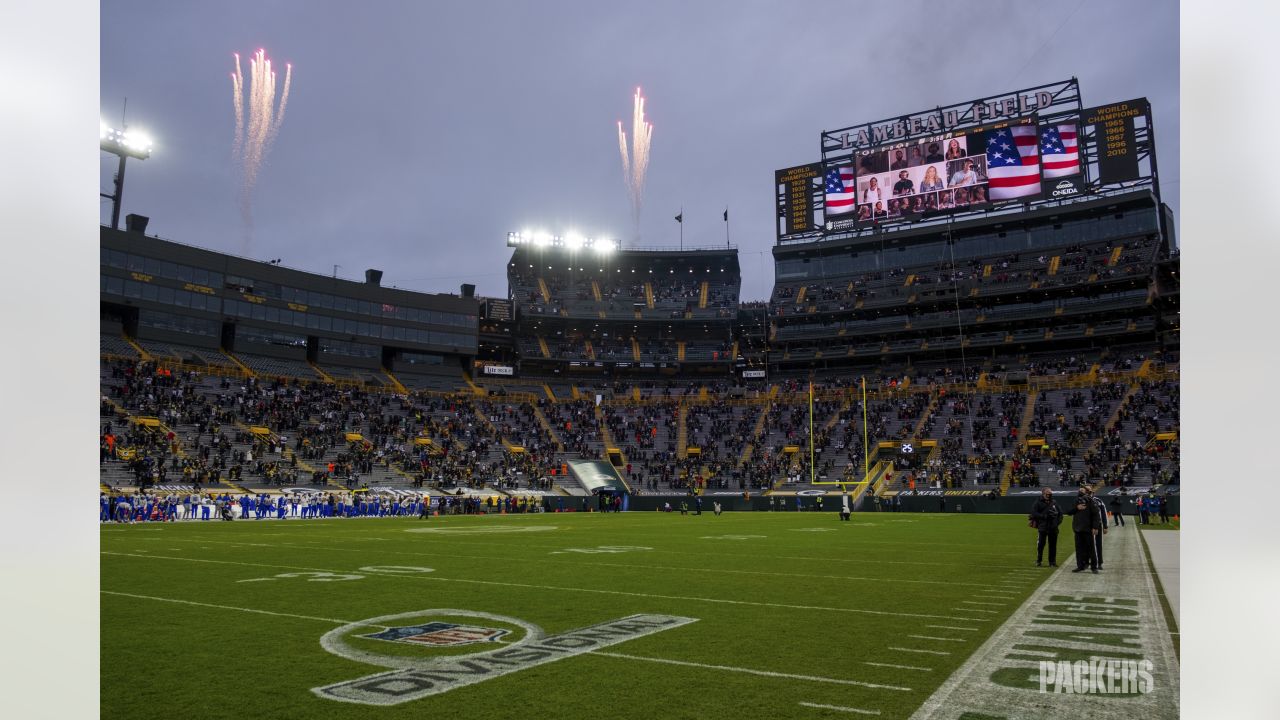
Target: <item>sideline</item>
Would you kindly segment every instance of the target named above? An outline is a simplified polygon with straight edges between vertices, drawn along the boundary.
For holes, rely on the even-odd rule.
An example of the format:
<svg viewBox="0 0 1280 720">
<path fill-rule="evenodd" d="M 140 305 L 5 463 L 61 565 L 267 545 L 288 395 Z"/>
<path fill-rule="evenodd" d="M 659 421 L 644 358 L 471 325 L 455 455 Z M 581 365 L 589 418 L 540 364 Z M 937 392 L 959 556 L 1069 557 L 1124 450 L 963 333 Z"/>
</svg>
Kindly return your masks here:
<svg viewBox="0 0 1280 720">
<path fill-rule="evenodd" d="M 1167 599 L 1174 619 L 1173 626 L 1180 624 L 1180 531 L 1150 531 L 1142 530 L 1141 536 L 1148 560 L 1156 576 L 1157 588 L 1163 598 Z"/>
<path fill-rule="evenodd" d="M 1179 710 L 1180 667 L 1156 591 L 1153 574 L 1147 568 L 1136 526 L 1110 531 L 1104 544 L 1105 569 L 1099 574 L 1069 572 L 1071 555 L 1060 558 L 1063 566 L 1052 573 L 1036 592 L 911 716 L 911 720 L 959 720 L 978 717 L 1006 720 L 1039 720 L 1046 717 L 1088 717 L 1094 720 L 1128 720 L 1132 718 L 1178 718 Z M 1092 657 L 1150 661 L 1153 690 L 1145 694 L 1064 694 L 1062 685 L 1050 684 L 1042 694 L 1040 661 L 1087 661 Z"/>
</svg>

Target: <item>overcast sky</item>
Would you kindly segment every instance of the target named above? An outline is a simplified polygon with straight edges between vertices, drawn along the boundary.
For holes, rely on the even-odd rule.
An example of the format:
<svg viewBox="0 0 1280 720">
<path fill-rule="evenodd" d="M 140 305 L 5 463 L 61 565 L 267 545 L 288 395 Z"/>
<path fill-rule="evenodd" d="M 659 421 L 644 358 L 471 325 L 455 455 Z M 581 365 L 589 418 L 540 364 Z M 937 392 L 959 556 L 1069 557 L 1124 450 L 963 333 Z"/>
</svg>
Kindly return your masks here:
<svg viewBox="0 0 1280 720">
<path fill-rule="evenodd" d="M 679 236 L 673 217 L 683 206 L 685 245 L 724 243 L 723 209 L 729 208 L 731 240 L 741 249 L 744 300 L 766 298 L 773 284 L 773 170 L 817 160 L 820 132 L 1077 76 L 1086 106 L 1146 96 L 1153 104 L 1165 202 L 1179 208 L 1179 71 L 1176 2 L 775 2 L 470 2 L 466 3 L 269 1 L 202 3 L 108 0 L 101 4 L 101 113 L 114 126 L 128 97 L 128 124 L 155 137 L 154 157 L 129 165 L 123 212 L 150 216 L 149 234 L 239 255 L 244 239 L 232 152 L 234 121 L 230 75 L 235 51 L 244 59 L 263 47 L 281 71 L 286 61 L 295 68 L 287 115 L 253 192 L 252 256 L 315 272 L 357 278 L 369 266 L 385 270 L 384 285 L 448 293 L 471 281 L 482 295 L 505 296 L 506 231 L 530 227 L 622 238 L 630 235 L 630 211 L 617 148 L 616 121 L 630 119 L 632 91 L 643 86 L 654 131 L 641 228 L 644 246 L 676 246 Z M 103 155 L 100 185 L 108 191 L 115 163 Z"/>
</svg>

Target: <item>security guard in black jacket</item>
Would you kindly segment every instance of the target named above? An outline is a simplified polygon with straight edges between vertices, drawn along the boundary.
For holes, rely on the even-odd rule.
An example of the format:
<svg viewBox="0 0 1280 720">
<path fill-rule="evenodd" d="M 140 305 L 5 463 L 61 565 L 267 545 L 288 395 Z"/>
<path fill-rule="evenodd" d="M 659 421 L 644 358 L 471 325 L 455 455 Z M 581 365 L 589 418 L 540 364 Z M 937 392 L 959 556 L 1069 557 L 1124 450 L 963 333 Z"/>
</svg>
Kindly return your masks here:
<svg viewBox="0 0 1280 720">
<path fill-rule="evenodd" d="M 1063 515 L 1053 498 L 1052 490 L 1046 487 L 1042 489 L 1042 495 L 1034 504 L 1028 518 L 1038 531 L 1036 567 L 1042 566 L 1044 550 L 1047 542 L 1049 551 L 1049 567 L 1056 567 L 1056 556 L 1059 531 L 1058 527 L 1062 521 Z"/>
<path fill-rule="evenodd" d="M 1082 572 L 1088 567 L 1095 575 L 1098 571 L 1096 560 L 1094 536 L 1099 533 L 1100 525 L 1095 507 L 1085 489 L 1081 488 L 1072 506 L 1066 513 L 1073 516 L 1072 528 L 1075 536 L 1075 548 L 1077 567 L 1071 572 Z"/>
</svg>

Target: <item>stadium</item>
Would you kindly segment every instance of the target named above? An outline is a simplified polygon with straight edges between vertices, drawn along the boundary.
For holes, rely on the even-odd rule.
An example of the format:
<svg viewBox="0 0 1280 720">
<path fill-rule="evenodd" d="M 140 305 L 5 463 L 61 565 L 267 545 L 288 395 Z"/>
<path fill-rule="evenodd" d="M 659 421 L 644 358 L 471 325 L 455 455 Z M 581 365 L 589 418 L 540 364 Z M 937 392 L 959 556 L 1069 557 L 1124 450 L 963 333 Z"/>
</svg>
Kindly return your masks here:
<svg viewBox="0 0 1280 720">
<path fill-rule="evenodd" d="M 382 285 L 383 270 L 369 267 L 360 282 L 149 236 L 147 216 L 100 227 L 100 456 L 102 717 L 289 717 L 834 717 L 989 718 L 1095 716 L 1178 717 L 1177 603 L 1156 545 L 1179 526 L 1179 261 L 1173 213 L 1162 199 L 1150 105 L 1143 99 L 1086 107 L 1075 79 L 822 133 L 822 158 L 776 172 L 772 291 L 767 301 L 743 301 L 740 251 L 730 243 L 663 249 L 551 230 L 515 228 L 505 237 L 506 296 L 419 292 Z M 1033 557 L 1037 531 L 1052 535 L 1047 556 Z M 174 634 L 194 642 L 157 645 L 152 636 Z M 997 146 L 1017 143 L 1012 165 Z"/>
</svg>

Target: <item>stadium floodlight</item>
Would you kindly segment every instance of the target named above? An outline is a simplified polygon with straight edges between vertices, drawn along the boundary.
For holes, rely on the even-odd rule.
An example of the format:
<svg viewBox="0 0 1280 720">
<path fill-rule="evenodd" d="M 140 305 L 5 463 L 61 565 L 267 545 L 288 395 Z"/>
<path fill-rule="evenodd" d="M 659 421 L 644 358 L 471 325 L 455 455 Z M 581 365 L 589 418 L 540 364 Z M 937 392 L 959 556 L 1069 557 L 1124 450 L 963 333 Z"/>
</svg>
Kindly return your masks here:
<svg viewBox="0 0 1280 720">
<path fill-rule="evenodd" d="M 512 231 L 507 233 L 507 247 L 515 247 L 531 245 L 541 248 L 551 247 L 556 248 L 565 248 L 574 253 L 592 249 L 601 254 L 607 254 L 620 249 L 619 240 L 609 238 L 601 239 L 585 236 L 577 231 L 570 231 L 563 235 L 555 235 L 542 229 L 536 230 L 525 229 L 521 231 Z"/>
<path fill-rule="evenodd" d="M 115 192 L 111 194 L 100 193 L 100 196 L 111 199 L 113 203 L 111 229 L 118 229 L 121 201 L 122 200 L 126 161 L 130 157 L 143 161 L 151 156 L 152 140 L 147 134 L 126 129 L 118 130 L 110 127 L 100 119 L 100 150 L 119 156 L 119 166 L 114 180 Z"/>
<path fill-rule="evenodd" d="M 119 130 L 108 127 L 105 123 L 100 123 L 100 149 L 113 154 L 144 160 L 151 156 L 152 142 L 148 135 L 137 131 Z"/>
</svg>

